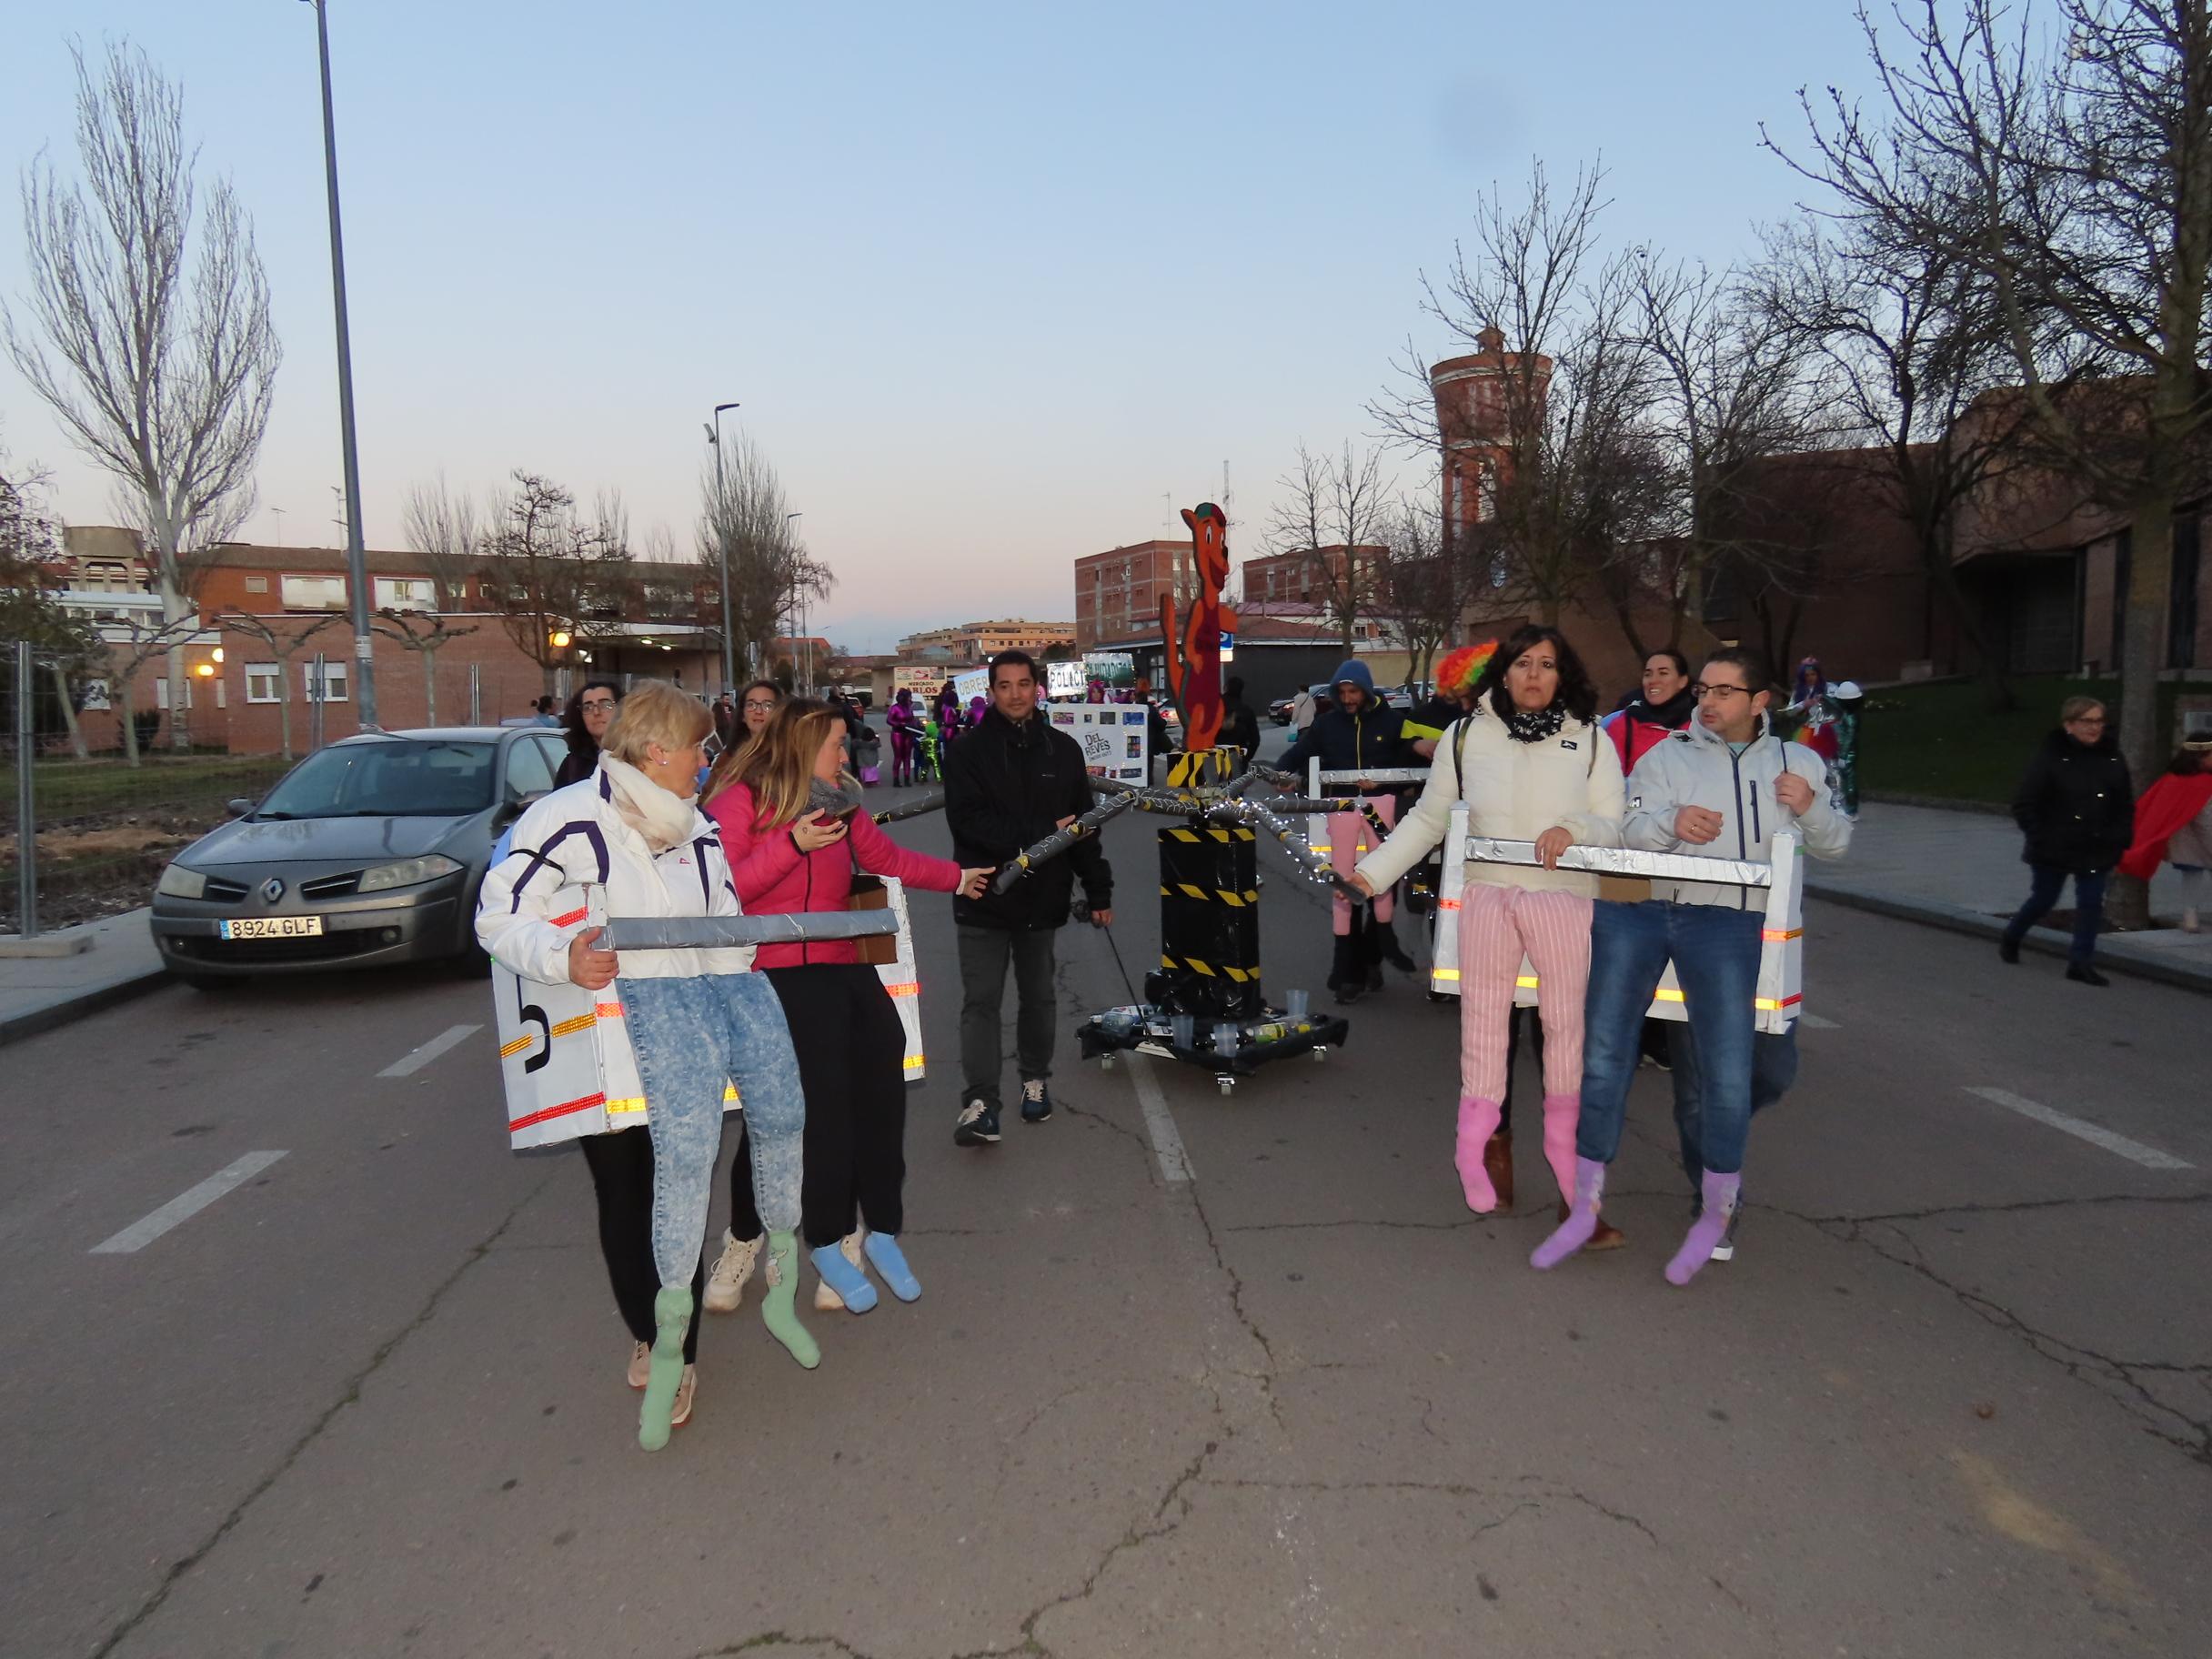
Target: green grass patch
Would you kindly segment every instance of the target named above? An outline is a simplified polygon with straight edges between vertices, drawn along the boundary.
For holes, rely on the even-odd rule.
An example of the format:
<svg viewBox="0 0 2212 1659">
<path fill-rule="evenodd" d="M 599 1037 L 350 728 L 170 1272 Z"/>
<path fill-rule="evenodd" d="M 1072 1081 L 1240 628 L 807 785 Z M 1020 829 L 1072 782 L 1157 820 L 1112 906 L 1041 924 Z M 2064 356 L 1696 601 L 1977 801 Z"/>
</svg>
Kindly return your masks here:
<svg viewBox="0 0 2212 1659">
<path fill-rule="evenodd" d="M 39 759 L 34 767 L 35 814 L 41 830 L 81 819 L 135 813 L 196 816 L 222 813 L 225 802 L 234 797 L 259 798 L 290 766 L 276 757 L 191 755 L 147 757 L 135 769 L 119 758 Z M 17 783 L 14 767 L 0 767 L 0 799 L 12 811 Z"/>
<path fill-rule="evenodd" d="M 2120 689 L 2116 679 L 2039 677 L 2016 679 L 2012 684 L 2021 707 L 1999 715 L 1986 711 L 1984 689 L 1976 682 L 1946 682 L 1894 688 L 1870 693 L 1859 739 L 1859 777 L 1862 792 L 1908 795 L 2006 806 L 2037 742 L 2056 727 L 2059 706 L 2069 696 L 2087 695 L 2103 700 L 2116 721 Z M 2159 688 L 2160 729 L 2171 729 L 2174 699 L 2186 688 L 2169 683 Z"/>
</svg>

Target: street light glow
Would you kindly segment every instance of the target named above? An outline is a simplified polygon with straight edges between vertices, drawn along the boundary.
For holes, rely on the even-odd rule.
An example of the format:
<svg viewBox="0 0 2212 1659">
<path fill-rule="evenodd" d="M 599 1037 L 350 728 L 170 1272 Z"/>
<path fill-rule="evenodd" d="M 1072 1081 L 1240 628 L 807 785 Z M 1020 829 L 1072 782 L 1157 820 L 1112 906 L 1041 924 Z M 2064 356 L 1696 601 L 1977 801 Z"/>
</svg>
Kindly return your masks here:
<svg viewBox="0 0 2212 1659">
<path fill-rule="evenodd" d="M 552 647 L 557 649 L 568 648 L 571 642 L 571 636 L 567 630 L 555 630 L 549 636 L 549 641 Z"/>
</svg>

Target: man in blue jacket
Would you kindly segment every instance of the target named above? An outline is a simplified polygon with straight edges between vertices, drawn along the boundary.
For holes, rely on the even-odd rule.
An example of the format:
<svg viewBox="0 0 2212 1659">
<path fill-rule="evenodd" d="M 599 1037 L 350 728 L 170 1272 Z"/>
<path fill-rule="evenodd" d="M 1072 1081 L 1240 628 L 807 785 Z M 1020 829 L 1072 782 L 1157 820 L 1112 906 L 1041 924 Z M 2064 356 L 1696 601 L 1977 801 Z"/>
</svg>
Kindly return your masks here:
<svg viewBox="0 0 2212 1659">
<path fill-rule="evenodd" d="M 1322 709 L 1278 763 L 1294 773 L 1317 758 L 1322 770 L 1361 773 L 1401 768 L 1409 764 L 1402 713 L 1378 699 L 1369 666 L 1354 658 L 1341 664 L 1332 679 L 1333 702 Z M 1335 950 L 1328 983 L 1339 1003 L 1352 1003 L 1365 992 L 1382 990 L 1382 961 L 1387 960 L 1405 972 L 1415 969 L 1391 932 L 1393 898 L 1388 891 L 1357 909 L 1338 890 L 1331 902 Z M 1363 802 L 1360 811 L 1328 816 L 1332 866 L 1347 878 L 1361 857 L 1381 844 L 1396 819 L 1396 785 L 1360 782 L 1351 786 Z M 1343 785 L 1324 785 L 1324 793 L 1340 796 L 1347 792 Z"/>
</svg>

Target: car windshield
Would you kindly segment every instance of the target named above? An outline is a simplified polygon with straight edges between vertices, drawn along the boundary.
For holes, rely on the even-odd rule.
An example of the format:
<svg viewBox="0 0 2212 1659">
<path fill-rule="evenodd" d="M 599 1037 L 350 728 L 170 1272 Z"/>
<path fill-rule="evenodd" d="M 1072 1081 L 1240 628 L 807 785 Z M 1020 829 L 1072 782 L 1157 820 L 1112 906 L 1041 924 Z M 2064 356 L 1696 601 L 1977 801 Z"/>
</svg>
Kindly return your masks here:
<svg viewBox="0 0 2212 1659">
<path fill-rule="evenodd" d="M 464 816 L 491 806 L 496 745 L 485 742 L 382 739 L 371 742 L 341 744 L 321 749 L 284 778 L 256 810 L 256 819 L 307 819 L 368 816 Z"/>
</svg>

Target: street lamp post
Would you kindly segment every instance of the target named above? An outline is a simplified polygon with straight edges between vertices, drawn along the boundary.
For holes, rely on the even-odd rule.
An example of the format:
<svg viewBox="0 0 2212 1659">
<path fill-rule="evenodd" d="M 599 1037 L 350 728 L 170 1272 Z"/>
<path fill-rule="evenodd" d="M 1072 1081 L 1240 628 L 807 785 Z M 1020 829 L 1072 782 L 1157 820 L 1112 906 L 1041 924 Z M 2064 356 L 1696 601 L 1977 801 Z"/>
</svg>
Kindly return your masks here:
<svg viewBox="0 0 2212 1659">
<path fill-rule="evenodd" d="M 795 537 L 789 527 L 796 521 L 803 518 L 803 511 L 786 514 L 786 538 L 793 554 L 792 570 L 793 610 L 794 621 L 800 639 L 805 640 L 804 624 L 799 620 L 799 574 Z M 805 670 L 802 679 L 808 689 L 812 691 L 810 644 L 803 644 Z"/>
<path fill-rule="evenodd" d="M 371 595 L 366 568 L 342 236 L 326 0 L 306 0 L 317 12 L 334 297 L 351 618 L 354 631 L 357 689 L 356 693 L 360 726 L 370 730 L 378 727 L 374 673 Z"/>
<path fill-rule="evenodd" d="M 714 518 L 719 574 L 725 691 L 735 689 L 734 655 L 728 557 L 728 523 L 723 457 L 719 438 L 719 421 L 722 412 L 741 407 L 735 401 L 715 405 L 712 423 L 707 427 L 708 439 L 715 452 L 717 493 Z"/>
</svg>

